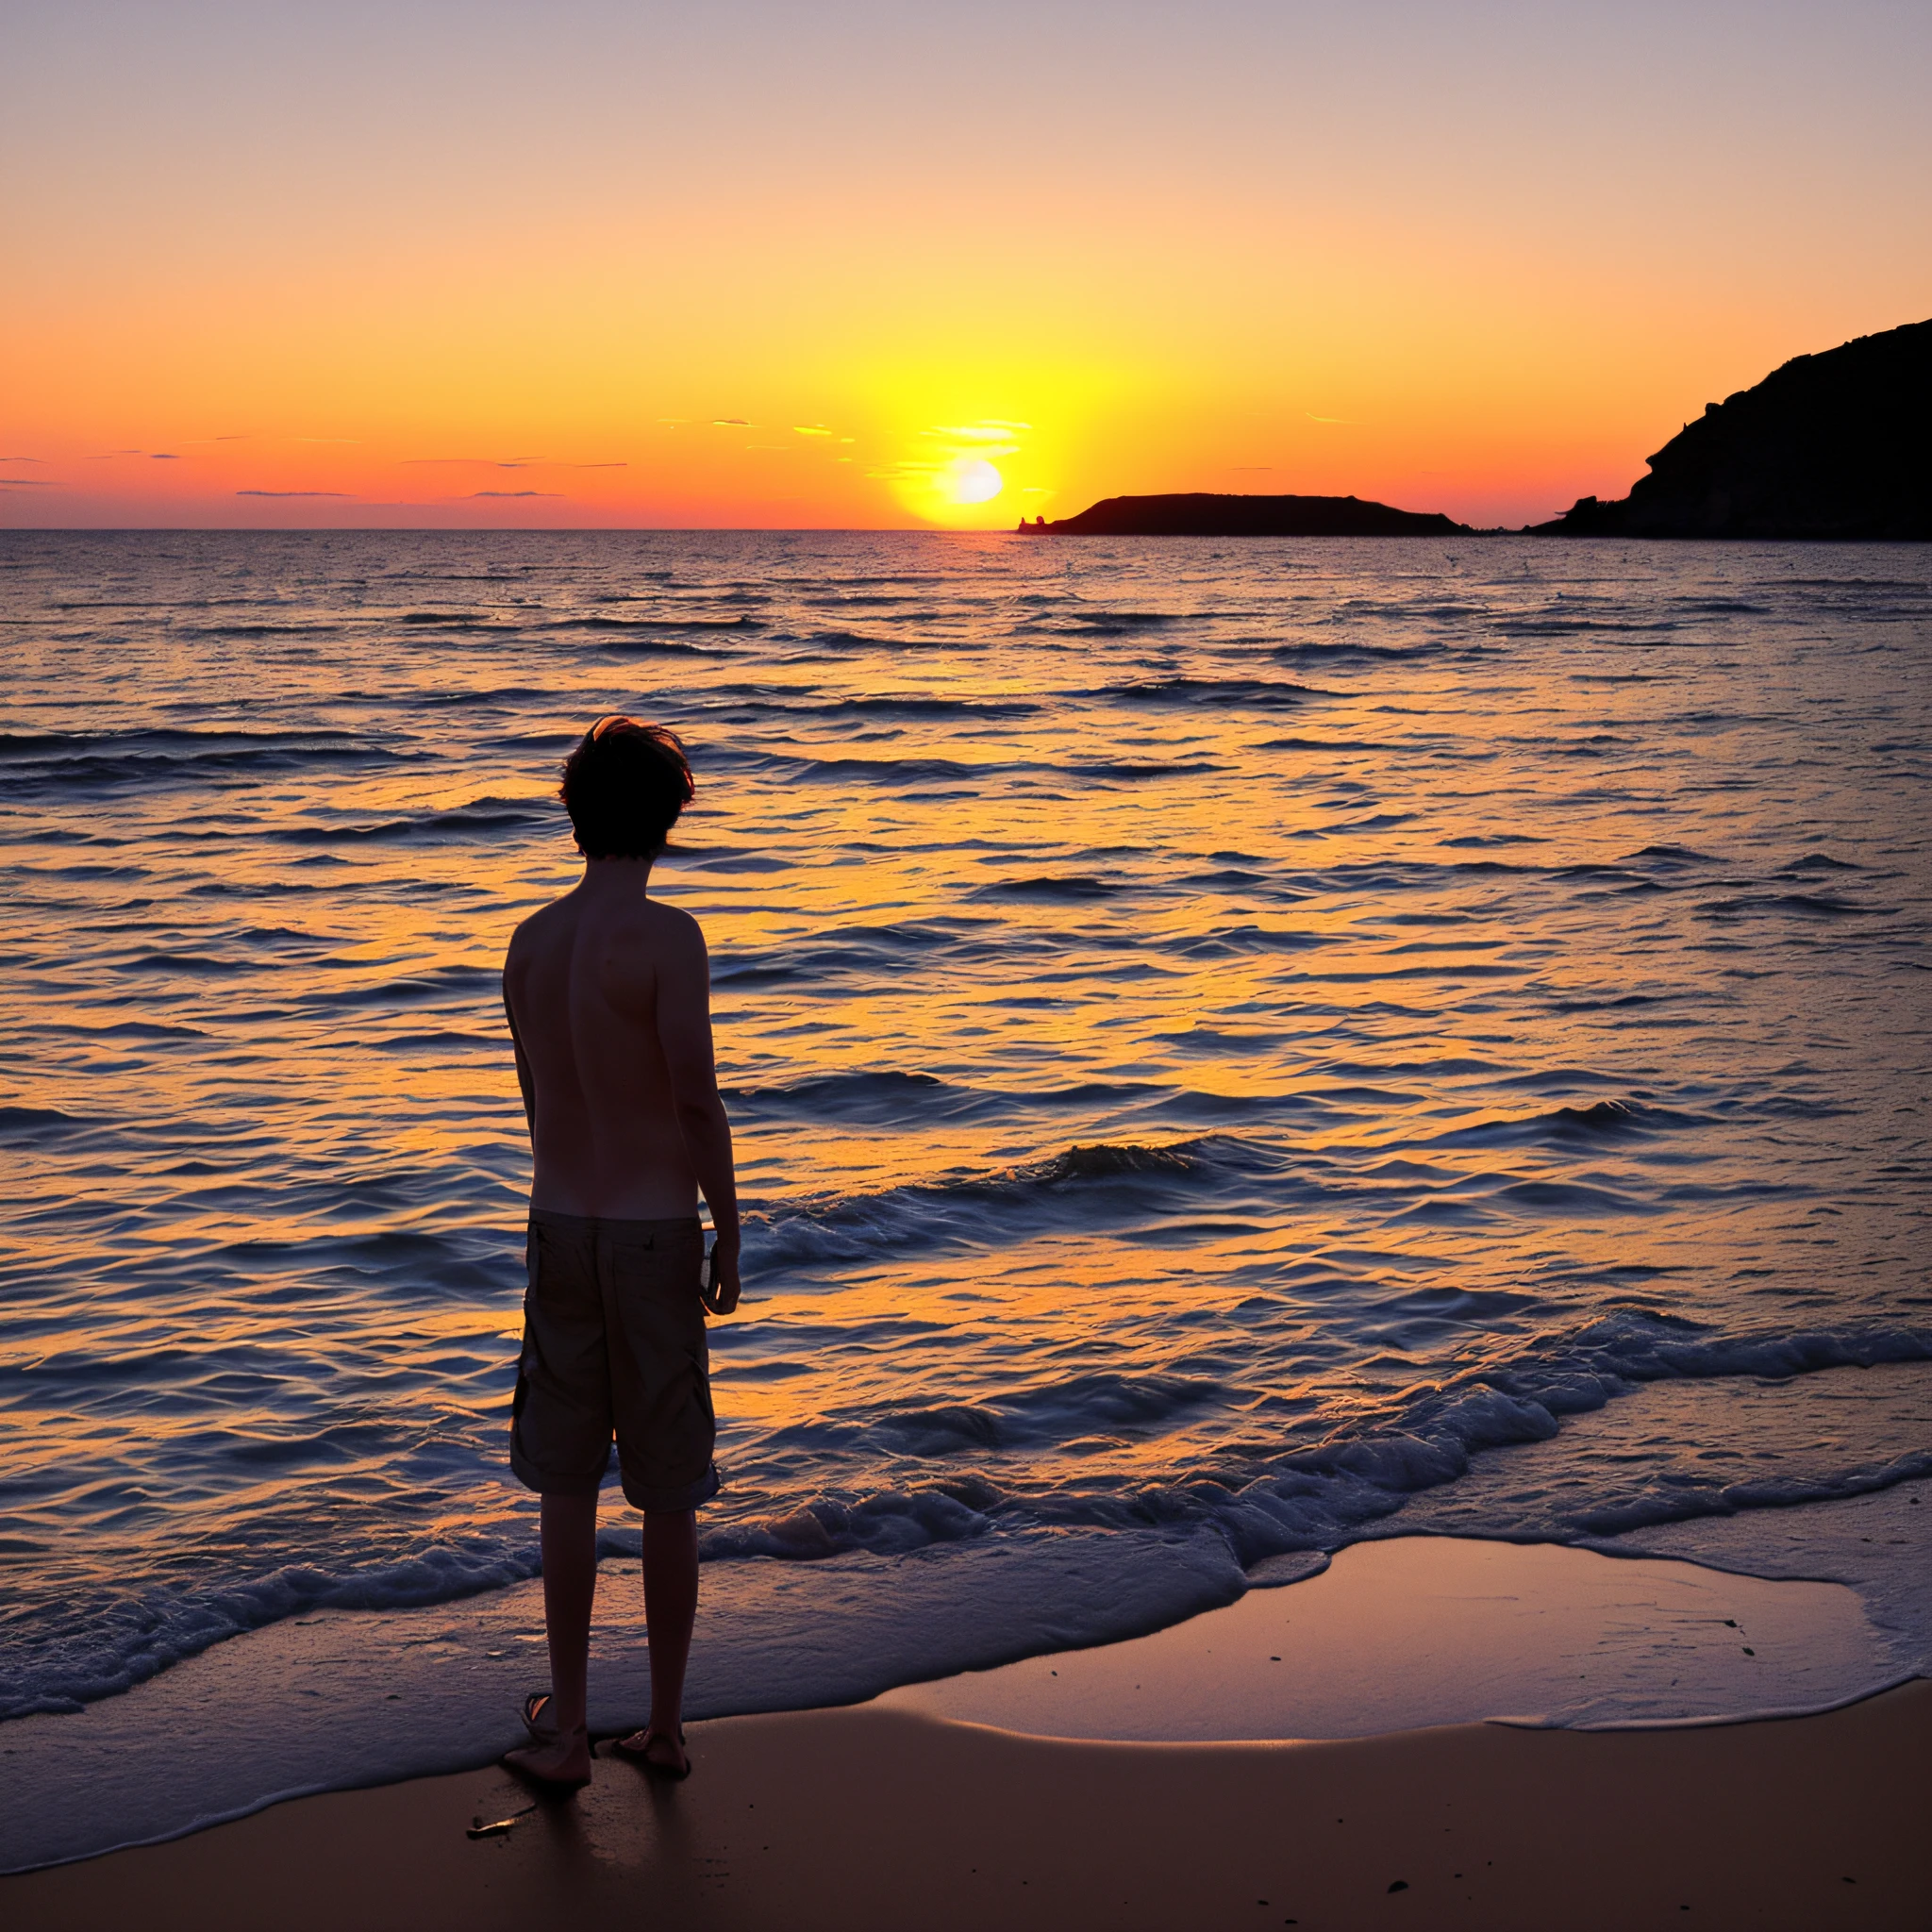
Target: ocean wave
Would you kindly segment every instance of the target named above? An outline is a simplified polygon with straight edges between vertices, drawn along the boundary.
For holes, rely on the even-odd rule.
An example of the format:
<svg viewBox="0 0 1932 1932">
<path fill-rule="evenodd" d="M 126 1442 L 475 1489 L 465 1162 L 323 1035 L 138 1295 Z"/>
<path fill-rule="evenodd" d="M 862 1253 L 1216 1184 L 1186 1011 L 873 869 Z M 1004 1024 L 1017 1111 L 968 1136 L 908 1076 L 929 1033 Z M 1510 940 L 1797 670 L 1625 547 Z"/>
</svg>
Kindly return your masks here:
<svg viewBox="0 0 1932 1932">
<path fill-rule="evenodd" d="M 883 786 L 925 785 L 964 781 L 977 786 L 1018 770 L 1038 769 L 1029 765 L 1002 765 L 990 761 L 984 764 L 930 757 L 879 758 L 843 757 L 791 760 L 800 782 L 833 785 L 854 782 Z"/>
<path fill-rule="evenodd" d="M 787 692 L 782 698 L 763 689 L 741 692 L 726 686 L 716 692 L 716 701 L 726 707 L 785 718 L 834 719 L 842 717 L 927 719 L 1008 719 L 1034 716 L 1045 708 L 1040 701 L 1028 699 L 994 700 L 918 693 L 884 694 L 830 698 Z"/>
<path fill-rule="evenodd" d="M 1625 1309 L 1537 1342 L 1512 1361 L 1409 1396 L 1377 1423 L 1340 1429 L 1313 1446 L 1199 1467 L 1186 1478 L 1141 1485 L 1015 1490 L 972 1469 L 858 1497 L 821 1496 L 779 1518 L 708 1530 L 702 1542 L 707 1557 L 818 1558 L 861 1549 L 887 1554 L 1016 1528 L 1212 1529 L 1245 1569 L 1287 1553 L 1338 1550 L 1401 1508 L 1410 1497 L 1457 1481 L 1480 1453 L 1556 1439 L 1566 1417 L 1591 1412 L 1644 1383 L 1670 1380 L 1718 1384 L 1739 1377 L 1787 1377 L 1877 1364 L 1932 1361 L 1932 1327 L 1720 1335 L 1682 1318 Z M 1114 1434 L 1225 1396 L 1209 1381 L 1158 1375 L 1042 1385 L 997 1405 L 908 1406 L 872 1420 L 869 1430 L 914 1460 L 979 1457 L 1014 1441 L 1066 1441 L 1098 1427 Z M 1932 1474 L 1932 1448 L 1904 1450 L 1874 1468 L 1869 1458 L 1824 1459 L 1790 1475 L 1659 1486 L 1638 1496 L 1610 1498 L 1587 1488 L 1572 1496 L 1568 1520 L 1544 1524 L 1544 1534 L 1579 1541 L 1655 1524 L 1868 1492 L 1873 1487 Z"/>
<path fill-rule="evenodd" d="M 30 1147 L 54 1143 L 93 1131 L 104 1123 L 91 1117 L 74 1114 L 58 1108 L 10 1105 L 0 1106 L 0 1144 Z"/>
<path fill-rule="evenodd" d="M 1231 1392 L 1224 1385 L 1201 1377 L 1155 1373 L 1097 1372 L 1075 1375 L 1041 1387 L 1019 1391 L 1004 1402 L 893 1408 L 863 1425 L 861 1432 L 892 1454 L 924 1461 L 992 1450 L 1011 1451 L 1058 1445 L 1102 1436 L 1116 1441 L 1147 1439 L 1193 1410 L 1225 1402 Z M 971 1473 L 949 1482 L 942 1492 L 954 1505 L 968 1505 L 982 1527 L 1011 1499 L 982 1475 Z M 953 1520 L 963 1530 L 964 1516 Z"/>
<path fill-rule="evenodd" d="M 0 734 L 0 791 L 33 791 L 51 786 L 78 789 L 193 781 L 221 775 L 391 764 L 408 756 L 383 744 L 341 734 L 291 731 L 236 731 L 154 728 L 101 733 Z"/>
<path fill-rule="evenodd" d="M 759 628 L 763 620 L 746 613 L 725 616 L 679 613 L 643 617 L 621 617 L 597 614 L 550 618 L 522 627 L 538 632 L 589 632 L 599 635 L 695 630 L 746 630 Z"/>
<path fill-rule="evenodd" d="M 313 987 L 304 990 L 297 1003 L 300 1007 L 324 1008 L 415 1007 L 428 1001 L 446 1001 L 474 1009 L 482 1001 L 491 1009 L 500 994 L 501 977 L 498 968 L 448 964 L 391 978 L 348 987 Z"/>
<path fill-rule="evenodd" d="M 268 835 L 276 841 L 300 846 L 330 847 L 369 843 L 435 843 L 503 837 L 558 824 L 562 808 L 543 799 L 482 797 L 460 807 L 428 811 L 404 818 L 332 824 L 295 824 L 280 826 Z"/>
<path fill-rule="evenodd" d="M 489 612 L 444 612 L 415 610 L 397 613 L 391 621 L 408 626 L 432 626 L 448 631 L 472 631 L 514 632 L 518 627 L 514 622 L 508 622 Z"/>
<path fill-rule="evenodd" d="M 1000 1108 L 1000 1097 L 955 1086 L 934 1075 L 916 1072 L 876 1071 L 824 1075 L 779 1088 L 725 1089 L 724 1097 L 735 1108 L 744 1108 L 754 1117 L 774 1115 L 799 1118 L 861 1122 L 870 1124 L 908 1124 L 964 1117 Z"/>
<path fill-rule="evenodd" d="M 1526 1118 L 1486 1121 L 1426 1137 L 1422 1145 L 1508 1146 L 1533 1144 L 1562 1146 L 1643 1139 L 1676 1129 L 1691 1129 L 1710 1124 L 1713 1117 L 1635 1101 L 1602 1099 L 1582 1106 L 1567 1105 Z"/>
<path fill-rule="evenodd" d="M 1227 958 L 1264 953 L 1303 953 L 1340 943 L 1338 935 L 1301 929 L 1262 927 L 1252 924 L 1236 926 L 1214 928 L 1170 941 L 1170 950 L 1178 957 L 1193 958 Z"/>
<path fill-rule="evenodd" d="M 83 1640 L 53 1647 L 17 1645 L 0 1674 L 0 1721 L 40 1713 L 70 1714 L 147 1680 L 162 1670 L 236 1636 L 316 1611 L 404 1608 L 454 1602 L 537 1574 L 534 1552 L 431 1546 L 406 1558 L 336 1572 L 309 1565 L 291 1565 L 201 1594 L 155 1590 L 103 1608 Z"/>
<path fill-rule="evenodd" d="M 1650 864 L 1673 867 L 1706 866 L 1721 863 L 1715 857 L 1681 845 L 1672 844 L 1651 844 L 1641 848 L 1620 862 L 1627 866 L 1649 860 Z"/>
<path fill-rule="evenodd" d="M 1181 761 L 1121 759 L 1116 758 L 1064 766 L 1059 768 L 1067 776 L 1132 783 L 1148 780 L 1208 774 L 1225 768 L 1207 760 Z"/>
<path fill-rule="evenodd" d="M 1326 1111 L 1323 1100 L 1307 1093 L 1216 1093 L 1154 1081 L 1100 1080 L 1016 1088 L 964 1084 L 922 1072 L 865 1071 L 824 1075 L 785 1086 L 724 1089 L 724 1097 L 744 1118 L 851 1121 L 880 1126 L 925 1127 L 941 1121 L 1016 1118 L 1026 1114 L 1130 1112 L 1137 1120 L 1178 1119 L 1198 1124 L 1205 1121 L 1257 1120 Z"/>
<path fill-rule="evenodd" d="M 1128 636 L 1190 621 L 1188 613 L 1130 610 L 1081 610 L 1062 613 L 1036 626 L 1047 631 L 1101 636 Z"/>
<path fill-rule="evenodd" d="M 1067 1205 L 1076 1197 L 1082 1226 L 1157 1217 L 1181 1201 L 1220 1185 L 1279 1171 L 1280 1156 L 1230 1136 L 1213 1135 L 1159 1145 L 1135 1143 L 1075 1145 L 1051 1157 L 993 1171 L 965 1170 L 931 1182 L 908 1184 L 879 1192 L 790 1204 L 746 1217 L 747 1264 L 772 1270 L 818 1267 L 874 1257 L 881 1253 L 1009 1242 L 1065 1219 Z"/>
<path fill-rule="evenodd" d="M 1330 692 L 1297 684 L 1250 679 L 1218 679 L 1173 677 L 1106 686 L 1089 695 L 1115 703 L 1157 707 L 1225 707 L 1264 709 L 1292 708 L 1313 698 L 1333 696 Z"/>
<path fill-rule="evenodd" d="M 848 595 L 851 587 L 908 587 L 917 588 L 949 584 L 952 580 L 948 574 L 938 572 L 857 572 L 846 574 L 834 569 L 814 575 L 814 582 L 825 591 L 842 600 Z"/>
<path fill-rule="evenodd" d="M 1110 881 L 1090 874 L 1067 874 L 992 881 L 972 890 L 966 896 L 975 899 L 1008 899 L 1028 902 L 1080 904 L 1114 897 L 1130 889 L 1120 882 Z"/>
<path fill-rule="evenodd" d="M 1408 645 L 1372 644 L 1361 641 L 1308 640 L 1274 645 L 1268 654 L 1281 663 L 1359 661 L 1367 662 L 1405 662 L 1442 655 L 1452 647 L 1436 642 Z"/>
<path fill-rule="evenodd" d="M 976 924 L 955 918 L 832 928 L 791 944 L 743 951 L 718 951 L 711 956 L 711 978 L 714 988 L 746 989 L 765 985 L 843 981 L 856 973 L 891 974 L 905 971 L 908 957 L 945 958 L 956 963 L 1006 954 L 1009 948 Z"/>
<path fill-rule="evenodd" d="M 344 628 L 343 623 L 328 621 L 293 621 L 290 622 L 263 622 L 179 626 L 176 635 L 188 638 L 271 639 L 286 637 L 340 636 Z"/>
<path fill-rule="evenodd" d="M 902 640 L 889 636 L 875 636 L 835 627 L 804 629 L 782 633 L 780 640 L 819 646 L 827 650 L 854 649 L 867 651 L 888 651 L 902 647 Z"/>
<path fill-rule="evenodd" d="M 664 657 L 687 658 L 714 658 L 725 655 L 719 647 L 695 644 L 683 640 L 658 635 L 600 634 L 590 640 L 601 653 L 628 657 Z"/>
<path fill-rule="evenodd" d="M 1830 919 L 1870 916 L 1886 908 L 1863 906 L 1833 894 L 1786 892 L 1745 894 L 1705 902 L 1697 908 L 1701 915 L 1711 918 L 1734 918 L 1757 914 L 1781 914 L 1808 918 Z"/>
</svg>

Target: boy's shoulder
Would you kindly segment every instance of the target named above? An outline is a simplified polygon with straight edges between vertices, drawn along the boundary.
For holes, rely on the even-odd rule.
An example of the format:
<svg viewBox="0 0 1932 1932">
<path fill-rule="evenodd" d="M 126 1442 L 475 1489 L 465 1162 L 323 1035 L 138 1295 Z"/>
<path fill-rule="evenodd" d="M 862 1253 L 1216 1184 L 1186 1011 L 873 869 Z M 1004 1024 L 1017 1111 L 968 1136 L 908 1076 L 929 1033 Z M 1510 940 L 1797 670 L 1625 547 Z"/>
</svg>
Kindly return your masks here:
<svg viewBox="0 0 1932 1932">
<path fill-rule="evenodd" d="M 691 913 L 657 899 L 643 898 L 636 908 L 636 924 L 630 928 L 637 941 L 665 963 L 701 961 L 705 956 L 705 943 L 700 924 Z"/>
<path fill-rule="evenodd" d="M 594 932 L 599 942 L 636 945 L 675 954 L 704 950 L 702 928 L 691 913 L 640 891 L 634 898 L 626 897 L 621 906 L 588 904 L 575 892 L 566 893 L 527 914 L 513 930 L 506 954 L 506 971 L 515 971 L 522 962 Z"/>
<path fill-rule="evenodd" d="M 542 944 L 546 939 L 566 930 L 571 924 L 570 894 L 566 893 L 527 914 L 513 929 L 507 951 L 507 958 L 510 961 Z"/>
</svg>

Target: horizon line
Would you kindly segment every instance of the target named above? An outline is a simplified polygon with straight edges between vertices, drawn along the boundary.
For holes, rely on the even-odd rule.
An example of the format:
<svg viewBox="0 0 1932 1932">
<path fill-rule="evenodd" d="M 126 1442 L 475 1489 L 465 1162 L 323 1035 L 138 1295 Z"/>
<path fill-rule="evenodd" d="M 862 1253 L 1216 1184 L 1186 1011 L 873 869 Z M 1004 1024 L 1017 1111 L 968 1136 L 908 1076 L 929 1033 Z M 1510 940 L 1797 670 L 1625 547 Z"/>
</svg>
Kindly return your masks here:
<svg viewBox="0 0 1932 1932">
<path fill-rule="evenodd" d="M 29 535 L 201 535 L 366 534 L 452 535 L 517 534 L 587 535 L 591 534 L 894 535 L 985 536 L 1025 534 L 1011 524 L 984 527 L 921 525 L 0 525 L 0 538 Z M 1472 525 L 1449 535 L 1486 536 L 1525 534 L 1529 525 Z M 1444 533 L 1421 533 L 1407 541 L 1444 541 Z M 1276 541 L 1312 541 L 1283 536 Z M 1384 536 L 1378 541 L 1404 541 Z"/>
</svg>

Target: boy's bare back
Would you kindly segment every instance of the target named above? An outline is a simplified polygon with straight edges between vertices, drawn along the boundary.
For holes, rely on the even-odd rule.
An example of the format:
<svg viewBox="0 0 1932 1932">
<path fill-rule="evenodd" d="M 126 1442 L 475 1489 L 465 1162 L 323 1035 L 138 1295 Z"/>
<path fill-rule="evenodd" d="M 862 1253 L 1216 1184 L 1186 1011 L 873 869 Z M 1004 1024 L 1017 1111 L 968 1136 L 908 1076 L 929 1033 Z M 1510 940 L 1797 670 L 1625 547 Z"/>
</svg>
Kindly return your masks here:
<svg viewBox="0 0 1932 1932">
<path fill-rule="evenodd" d="M 661 1219 L 696 1213 L 701 1180 L 689 1134 L 723 1113 L 716 1088 L 708 1003 L 708 968 L 703 935 L 692 917 L 647 897 L 648 863 L 611 859 L 590 864 L 578 887 L 525 921 L 510 941 L 503 984 L 534 1146 L 533 1208 L 598 1218 Z"/>
</svg>

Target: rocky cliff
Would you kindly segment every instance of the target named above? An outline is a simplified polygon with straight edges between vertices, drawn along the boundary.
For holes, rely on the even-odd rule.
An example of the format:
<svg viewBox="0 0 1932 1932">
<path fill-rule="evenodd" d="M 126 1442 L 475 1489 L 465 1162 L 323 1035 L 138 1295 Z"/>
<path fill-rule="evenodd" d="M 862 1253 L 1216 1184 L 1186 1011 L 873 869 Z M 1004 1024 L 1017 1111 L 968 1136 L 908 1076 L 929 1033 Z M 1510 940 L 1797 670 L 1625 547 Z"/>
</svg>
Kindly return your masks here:
<svg viewBox="0 0 1932 1932">
<path fill-rule="evenodd" d="M 1563 517 L 1533 527 L 1537 535 L 1932 541 L 1932 320 L 1852 341 L 1835 349 L 1792 359 L 1754 387 L 1714 404 L 1649 459 L 1650 472 L 1620 501 L 1583 498 Z"/>
</svg>

